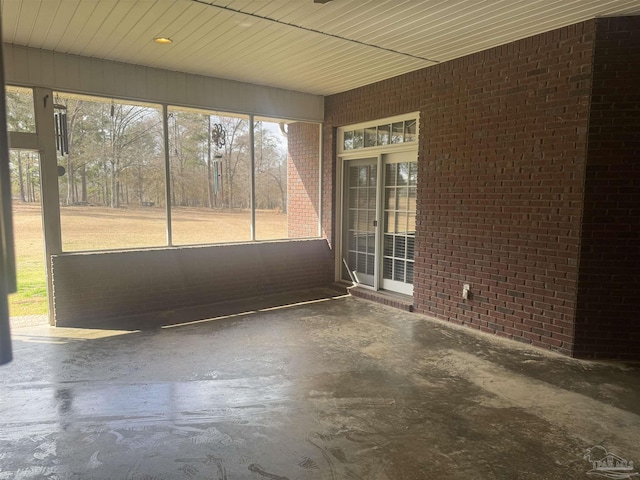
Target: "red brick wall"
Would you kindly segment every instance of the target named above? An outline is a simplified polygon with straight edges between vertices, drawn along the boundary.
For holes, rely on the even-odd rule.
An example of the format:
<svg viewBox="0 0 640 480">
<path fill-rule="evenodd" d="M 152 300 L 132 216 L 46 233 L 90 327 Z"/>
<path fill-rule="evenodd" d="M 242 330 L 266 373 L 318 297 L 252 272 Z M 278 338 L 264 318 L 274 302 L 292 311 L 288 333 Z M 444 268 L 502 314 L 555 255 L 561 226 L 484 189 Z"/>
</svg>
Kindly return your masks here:
<svg viewBox="0 0 640 480">
<path fill-rule="evenodd" d="M 288 125 L 288 177 L 287 190 L 288 238 L 318 237 L 319 199 L 320 128 L 318 124 L 304 123 L 293 123 Z"/>
<path fill-rule="evenodd" d="M 325 180 L 335 177 L 335 127 L 420 110 L 419 174 L 414 303 L 418 311 L 473 328 L 568 354 L 572 353 L 577 290 L 579 249 L 585 166 L 594 22 L 589 21 L 526 39 L 327 98 L 325 104 Z M 462 300 L 462 285 L 469 282 L 473 299 Z M 332 237 L 334 226 L 326 216 L 323 226 Z M 324 198 L 335 198 L 334 185 L 329 195 L 329 186 L 325 184 Z"/>
<path fill-rule="evenodd" d="M 189 308 L 216 304 L 238 299 L 324 286 L 330 282 L 327 241 L 318 239 L 281 242 L 174 248 L 151 250 L 72 254 L 57 255 L 52 257 L 56 326 L 79 326 L 140 315 L 151 317 L 163 311 L 184 311 L 179 314 L 182 321 L 190 320 L 186 312 Z M 209 314 L 214 315 L 216 310 L 214 305 Z"/>
<path fill-rule="evenodd" d="M 596 22 L 596 42 L 594 56 L 592 100 L 590 113 L 583 228 L 582 233 L 578 303 L 576 325 L 575 355 L 582 356 L 640 358 L 640 314 L 637 283 L 640 279 L 640 17 L 600 18 Z"/>
</svg>

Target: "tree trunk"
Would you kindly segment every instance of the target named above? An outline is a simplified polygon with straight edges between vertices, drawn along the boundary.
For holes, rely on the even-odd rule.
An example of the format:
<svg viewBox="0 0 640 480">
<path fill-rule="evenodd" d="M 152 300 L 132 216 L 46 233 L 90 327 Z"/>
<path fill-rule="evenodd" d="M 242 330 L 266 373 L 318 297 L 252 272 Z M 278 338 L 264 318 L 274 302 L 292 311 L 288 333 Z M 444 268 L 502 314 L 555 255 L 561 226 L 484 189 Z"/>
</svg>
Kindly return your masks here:
<svg viewBox="0 0 640 480">
<path fill-rule="evenodd" d="M 103 184 L 103 206 L 109 206 L 110 204 L 109 185 L 110 181 L 109 170 L 106 159 L 104 161 L 104 165 L 103 169 L 104 173 Z"/>
<path fill-rule="evenodd" d="M 26 194 L 25 199 L 26 202 L 31 202 L 31 196 L 30 175 L 28 157 L 27 159 L 25 169 L 25 190 Z"/>
<path fill-rule="evenodd" d="M 115 159 L 112 160 L 111 183 L 111 208 L 118 208 L 118 201 L 117 178 L 117 168 Z"/>
<path fill-rule="evenodd" d="M 87 181 L 86 166 L 83 164 L 81 168 L 80 175 L 81 173 L 81 201 L 84 203 L 88 203 L 87 194 Z"/>
<path fill-rule="evenodd" d="M 80 185 L 82 189 L 80 192 L 80 198 L 82 203 L 87 203 L 89 202 L 87 198 L 87 169 L 86 167 L 83 163 L 80 169 Z"/>
<path fill-rule="evenodd" d="M 207 146 L 207 182 L 208 204 L 209 208 L 214 208 L 214 194 L 213 181 L 212 170 L 211 147 L 211 117 L 209 114 L 208 117 Z"/>
<path fill-rule="evenodd" d="M 209 208 L 213 209 L 215 205 L 214 202 L 214 188 L 213 181 L 212 164 L 210 154 L 207 163 L 207 182 L 208 200 Z"/>
<path fill-rule="evenodd" d="M 142 207 L 144 200 L 144 191 L 143 187 L 144 183 L 142 166 L 138 164 L 138 176 L 137 180 L 138 184 L 138 197 L 139 203 Z"/>
<path fill-rule="evenodd" d="M 66 173 L 67 181 L 67 197 L 66 201 L 67 205 L 71 205 L 77 202 L 77 198 L 75 197 L 74 180 L 74 172 L 72 159 L 70 153 L 67 157 L 67 163 L 66 167 L 67 169 Z"/>
<path fill-rule="evenodd" d="M 21 153 L 18 149 L 17 153 L 18 157 L 18 173 L 19 181 L 20 195 L 20 199 L 23 203 L 24 202 L 26 201 L 25 196 L 25 188 L 23 174 L 22 160 L 21 155 Z"/>
</svg>

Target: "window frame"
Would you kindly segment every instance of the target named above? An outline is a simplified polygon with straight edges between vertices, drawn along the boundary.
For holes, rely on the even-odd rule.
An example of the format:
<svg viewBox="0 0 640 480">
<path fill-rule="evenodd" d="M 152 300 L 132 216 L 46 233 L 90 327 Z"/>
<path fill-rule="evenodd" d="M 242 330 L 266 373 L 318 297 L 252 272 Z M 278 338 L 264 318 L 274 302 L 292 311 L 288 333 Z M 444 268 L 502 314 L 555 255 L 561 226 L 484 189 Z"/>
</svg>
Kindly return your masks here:
<svg viewBox="0 0 640 480">
<path fill-rule="evenodd" d="M 136 98 L 129 98 L 122 96 L 108 96 L 97 94 L 58 89 L 51 89 L 54 98 L 56 94 L 81 97 L 88 99 L 92 98 L 137 105 L 154 106 L 161 110 L 163 119 L 162 128 L 163 132 L 165 201 L 166 207 L 166 212 L 164 216 L 166 232 L 166 240 L 163 245 L 149 246 L 77 250 L 64 250 L 60 248 L 61 253 L 81 253 L 142 250 L 154 250 L 166 248 L 182 248 L 194 245 L 220 245 L 250 243 L 261 243 L 295 241 L 307 239 L 316 239 L 322 237 L 322 171 L 323 167 L 322 156 L 323 123 L 319 122 L 268 116 L 263 114 L 259 115 L 240 111 L 218 110 L 212 108 L 189 105 L 182 105 L 171 102 L 159 102 Z M 171 179 L 170 175 L 169 146 L 168 115 L 171 109 L 181 109 L 188 111 L 249 118 L 249 124 L 251 143 L 251 150 L 250 154 L 251 166 L 250 180 L 251 188 L 251 234 L 249 240 L 226 242 L 213 242 L 173 245 L 171 219 Z M 318 215 L 317 235 L 306 237 L 292 237 L 260 240 L 256 239 L 255 214 L 256 209 L 255 194 L 255 138 L 254 133 L 256 120 L 278 123 L 307 123 L 315 125 L 318 129 L 319 145 L 316 146 L 318 150 L 318 203 L 317 207 Z M 28 89 L 35 93 L 33 86 L 10 83 L 6 86 L 20 89 Z M 58 211 L 58 225 L 61 216 Z"/>
</svg>

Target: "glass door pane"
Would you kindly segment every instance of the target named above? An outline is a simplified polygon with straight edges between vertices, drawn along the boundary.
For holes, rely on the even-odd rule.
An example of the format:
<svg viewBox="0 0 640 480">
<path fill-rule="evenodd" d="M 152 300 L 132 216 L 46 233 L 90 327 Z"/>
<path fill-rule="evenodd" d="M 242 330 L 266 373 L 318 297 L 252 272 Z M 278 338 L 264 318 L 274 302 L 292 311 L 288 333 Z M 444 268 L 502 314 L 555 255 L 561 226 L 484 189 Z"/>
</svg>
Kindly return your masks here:
<svg viewBox="0 0 640 480">
<path fill-rule="evenodd" d="M 384 196 L 382 266 L 382 279 L 381 284 L 383 288 L 407 294 L 412 294 L 413 290 L 414 247 L 415 233 L 417 170 L 417 162 L 409 160 L 404 154 L 385 155 Z"/>
<path fill-rule="evenodd" d="M 343 272 L 343 278 L 368 286 L 375 286 L 376 256 L 376 229 L 377 185 L 377 158 L 345 162 L 344 177 L 345 192 L 343 254 L 343 265 L 348 271 Z"/>
</svg>

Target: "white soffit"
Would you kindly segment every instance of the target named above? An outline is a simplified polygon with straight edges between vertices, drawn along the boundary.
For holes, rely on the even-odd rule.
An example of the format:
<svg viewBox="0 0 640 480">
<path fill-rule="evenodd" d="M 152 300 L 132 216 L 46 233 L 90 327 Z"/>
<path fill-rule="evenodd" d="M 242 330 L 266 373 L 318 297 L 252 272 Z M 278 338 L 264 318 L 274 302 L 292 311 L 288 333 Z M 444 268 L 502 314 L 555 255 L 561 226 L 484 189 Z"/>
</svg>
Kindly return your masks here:
<svg viewBox="0 0 640 480">
<path fill-rule="evenodd" d="M 550 30 L 600 16 L 640 14 L 640 0 L 335 0 L 319 5 L 310 0 L 2 0 L 3 41 L 9 44 L 235 80 L 321 95 L 337 93 Z M 159 36 L 172 38 L 172 45 L 157 45 L 152 39 Z"/>
</svg>

